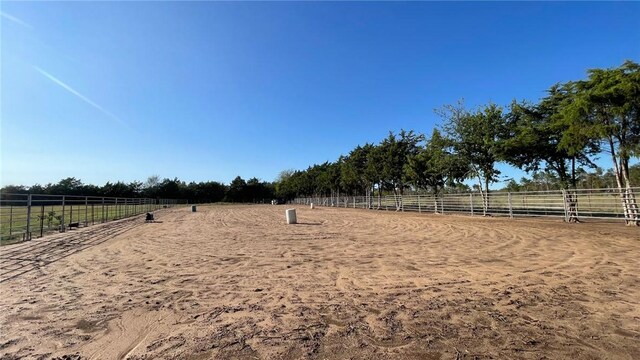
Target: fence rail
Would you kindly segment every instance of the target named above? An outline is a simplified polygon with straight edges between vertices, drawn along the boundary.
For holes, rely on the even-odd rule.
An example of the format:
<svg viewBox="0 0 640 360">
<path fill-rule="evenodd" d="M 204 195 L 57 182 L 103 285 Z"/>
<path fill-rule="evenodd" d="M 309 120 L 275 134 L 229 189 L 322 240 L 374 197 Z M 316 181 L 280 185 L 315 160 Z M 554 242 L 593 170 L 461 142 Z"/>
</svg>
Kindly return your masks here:
<svg viewBox="0 0 640 360">
<path fill-rule="evenodd" d="M 51 232 L 63 232 L 72 227 L 84 227 L 100 223 L 121 219 L 153 211 L 160 208 L 171 207 L 184 202 L 180 200 L 166 199 L 132 198 L 103 197 L 68 195 L 18 194 L 0 193 L 0 241 L 4 243 L 29 240 L 33 238 L 41 237 Z"/>
<path fill-rule="evenodd" d="M 422 213 L 481 215 L 516 217 L 552 217 L 563 218 L 567 221 L 574 219 L 601 219 L 626 221 L 623 204 L 623 200 L 626 194 L 621 194 L 615 189 L 580 189 L 578 190 L 522 192 L 493 192 L 488 195 L 486 201 L 480 193 L 452 194 L 445 194 L 437 197 L 432 195 L 374 196 L 344 196 L 322 197 L 306 197 L 293 199 L 292 203 L 308 205 L 312 203 L 318 206 L 326 206 L 369 209 L 403 211 L 412 211 Z M 640 188 L 631 188 L 631 194 L 638 194 Z"/>
</svg>

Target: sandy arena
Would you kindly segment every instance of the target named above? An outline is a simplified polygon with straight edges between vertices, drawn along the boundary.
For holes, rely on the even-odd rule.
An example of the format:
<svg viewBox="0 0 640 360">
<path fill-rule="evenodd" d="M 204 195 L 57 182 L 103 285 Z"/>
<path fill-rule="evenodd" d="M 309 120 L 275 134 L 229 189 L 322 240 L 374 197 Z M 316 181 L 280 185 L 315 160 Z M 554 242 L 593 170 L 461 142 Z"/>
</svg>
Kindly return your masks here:
<svg viewBox="0 0 640 360">
<path fill-rule="evenodd" d="M 640 230 L 615 223 L 569 225 L 557 220 L 534 220 L 448 216 L 347 209 L 297 207 L 299 225 L 285 225 L 284 206 L 201 206 L 195 214 L 185 207 L 156 212 L 159 223 L 144 223 L 143 218 L 86 228 L 0 249 L 4 261 L 22 261 L 34 269 L 0 283 L 0 358 L 119 359 L 454 359 L 640 359 Z"/>
</svg>

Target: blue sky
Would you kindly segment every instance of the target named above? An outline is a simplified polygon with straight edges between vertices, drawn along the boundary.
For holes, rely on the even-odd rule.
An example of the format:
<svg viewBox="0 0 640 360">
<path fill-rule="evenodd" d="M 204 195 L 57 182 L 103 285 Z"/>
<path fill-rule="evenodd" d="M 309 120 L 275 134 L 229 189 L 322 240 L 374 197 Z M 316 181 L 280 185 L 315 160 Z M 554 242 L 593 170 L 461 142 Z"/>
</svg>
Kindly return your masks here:
<svg viewBox="0 0 640 360">
<path fill-rule="evenodd" d="M 441 121 L 432 110 L 464 98 L 470 107 L 492 101 L 505 106 L 513 99 L 538 100 L 553 83 L 584 78 L 587 68 L 619 66 L 626 59 L 640 61 L 640 3 L 422 2 L 255 3 L 205 2 L 1 2 L 1 185 L 56 182 L 69 175 L 100 186 L 108 181 L 144 180 L 152 174 L 189 181 L 217 180 L 227 183 L 237 175 L 271 181 L 284 169 L 303 169 L 312 164 L 335 160 L 359 144 L 380 141 L 390 130 L 411 129 L 428 134 Z M 503 174 L 519 178 L 522 174 L 503 165 Z M 607 158 L 600 163 L 609 168 Z"/>
</svg>

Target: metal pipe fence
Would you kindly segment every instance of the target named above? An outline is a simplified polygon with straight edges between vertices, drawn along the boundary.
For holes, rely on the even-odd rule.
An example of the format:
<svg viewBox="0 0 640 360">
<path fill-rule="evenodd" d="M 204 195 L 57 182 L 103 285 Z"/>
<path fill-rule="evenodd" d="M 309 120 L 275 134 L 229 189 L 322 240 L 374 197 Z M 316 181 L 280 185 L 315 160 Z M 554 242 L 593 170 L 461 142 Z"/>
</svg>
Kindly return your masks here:
<svg viewBox="0 0 640 360">
<path fill-rule="evenodd" d="M 427 195 L 417 195 L 353 196 L 313 197 L 296 198 L 291 203 L 305 205 L 313 203 L 318 206 L 353 208 L 398 211 L 408 211 L 424 213 L 454 214 L 515 217 L 548 217 L 563 218 L 567 221 L 574 219 L 584 219 L 625 220 L 623 201 L 625 194 L 621 194 L 617 189 L 579 189 L 569 190 L 522 192 L 490 192 L 486 198 L 479 193 L 445 194 L 439 196 Z M 638 194 L 640 188 L 632 188 L 631 193 Z"/>
<path fill-rule="evenodd" d="M 52 232 L 64 232 L 71 228 L 78 228 L 125 218 L 153 211 L 162 208 L 172 207 L 186 202 L 182 200 L 168 199 L 128 198 L 67 195 L 19 194 L 0 193 L 0 239 L 3 243 L 29 240 L 40 237 Z"/>
</svg>

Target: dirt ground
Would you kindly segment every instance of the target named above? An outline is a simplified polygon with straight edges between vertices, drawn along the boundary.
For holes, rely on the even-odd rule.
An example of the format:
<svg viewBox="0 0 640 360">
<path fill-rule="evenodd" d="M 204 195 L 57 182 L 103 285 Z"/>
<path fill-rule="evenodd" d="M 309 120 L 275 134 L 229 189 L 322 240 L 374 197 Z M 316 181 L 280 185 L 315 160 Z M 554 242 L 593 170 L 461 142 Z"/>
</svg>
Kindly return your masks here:
<svg viewBox="0 0 640 360">
<path fill-rule="evenodd" d="M 297 207 L 299 225 L 285 225 L 284 206 L 201 206 L 195 214 L 188 207 L 157 212 L 158 223 L 144 223 L 143 217 L 78 230 L 0 249 L 0 257 L 6 270 L 0 284 L 0 358 L 121 359 L 301 359 L 640 359 L 640 230 L 619 224 L 589 223 L 568 225 L 558 220 L 534 220 L 446 216 L 347 209 Z"/>
</svg>

